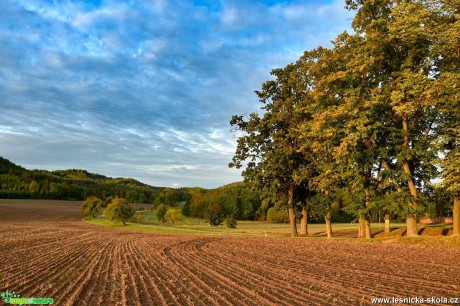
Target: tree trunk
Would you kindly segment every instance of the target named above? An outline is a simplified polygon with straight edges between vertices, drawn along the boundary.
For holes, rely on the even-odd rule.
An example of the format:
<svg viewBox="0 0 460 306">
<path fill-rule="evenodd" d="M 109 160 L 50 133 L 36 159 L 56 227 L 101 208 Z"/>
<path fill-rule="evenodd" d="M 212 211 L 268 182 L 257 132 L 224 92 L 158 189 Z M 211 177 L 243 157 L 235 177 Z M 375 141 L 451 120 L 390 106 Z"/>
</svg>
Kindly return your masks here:
<svg viewBox="0 0 460 306">
<path fill-rule="evenodd" d="M 294 185 L 290 185 L 288 188 L 288 209 L 289 217 L 291 232 L 291 237 L 297 237 L 298 235 L 297 230 L 295 217 L 294 200 Z"/>
<path fill-rule="evenodd" d="M 372 238 L 371 233 L 370 221 L 370 217 L 366 217 L 364 222 L 365 228 L 365 238 L 370 239 Z"/>
<path fill-rule="evenodd" d="M 407 230 L 406 234 L 408 238 L 409 237 L 418 236 L 417 228 L 416 223 L 416 217 L 413 215 L 409 216 L 408 216 L 406 220 Z"/>
<path fill-rule="evenodd" d="M 458 195 L 454 197 L 453 217 L 453 235 L 456 236 L 460 236 L 460 195 Z"/>
<path fill-rule="evenodd" d="M 364 218 L 364 232 L 365 238 L 369 239 L 373 238 L 371 236 L 370 219 L 370 216 L 367 214 Z M 370 198 L 371 198 L 369 190 L 366 187 L 365 192 L 366 197 L 365 204 L 366 208 L 368 208 L 370 204 Z"/>
<path fill-rule="evenodd" d="M 332 238 L 333 234 L 332 232 L 331 219 L 331 213 L 329 212 L 327 212 L 324 217 L 326 222 L 326 230 L 327 238 Z"/>
<path fill-rule="evenodd" d="M 409 175 L 408 183 L 410 191 L 412 198 L 409 202 L 409 208 L 414 210 L 417 206 L 416 202 L 417 196 L 417 192 L 416 187 L 414 181 L 412 177 L 412 172 L 410 168 L 409 160 L 405 159 L 402 164 L 404 173 Z M 417 226 L 416 221 L 416 216 L 411 213 L 407 217 L 406 221 L 407 227 L 407 236 L 418 236 Z M 407 134 L 408 132 L 408 127 L 407 120 L 404 116 L 402 122 L 404 135 L 403 138 L 403 147 L 407 150 L 409 150 L 409 139 Z"/>
<path fill-rule="evenodd" d="M 391 215 L 387 214 L 385 216 L 385 228 L 384 232 L 388 234 L 389 232 L 390 234 L 390 216 Z"/>
<path fill-rule="evenodd" d="M 359 217 L 358 232 L 358 238 L 362 238 L 365 237 L 365 218 L 360 213 Z"/>
<path fill-rule="evenodd" d="M 308 214 L 307 210 L 306 203 L 302 203 L 302 216 L 300 228 L 300 235 L 303 236 L 307 236 L 308 234 Z"/>
</svg>

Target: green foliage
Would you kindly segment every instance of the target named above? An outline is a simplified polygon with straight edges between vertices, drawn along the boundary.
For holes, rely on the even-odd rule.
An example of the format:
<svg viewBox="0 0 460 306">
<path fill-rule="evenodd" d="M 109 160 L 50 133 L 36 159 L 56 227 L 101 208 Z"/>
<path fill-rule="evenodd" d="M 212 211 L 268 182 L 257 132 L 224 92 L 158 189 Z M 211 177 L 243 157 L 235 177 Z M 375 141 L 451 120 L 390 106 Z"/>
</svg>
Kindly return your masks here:
<svg viewBox="0 0 460 306">
<path fill-rule="evenodd" d="M 433 188 L 431 181 L 443 178 L 439 186 L 455 195 L 460 194 L 460 141 L 460 52 L 460 25 L 458 5 L 451 1 L 362 1 L 346 0 L 347 7 L 357 11 L 352 24 L 354 33 L 342 33 L 334 40 L 332 48 L 319 47 L 305 53 L 297 62 L 272 71 L 274 79 L 263 83 L 258 95 L 262 104 L 263 115 L 233 116 L 230 122 L 234 129 L 242 132 L 230 167 L 244 167 L 243 176 L 261 195 L 267 205 L 283 206 L 292 202 L 292 193 L 297 201 L 306 201 L 314 215 L 321 216 L 328 215 L 345 203 L 346 211 L 355 216 L 369 216 L 381 211 L 410 218 L 428 211 L 441 211 L 438 207 L 442 201 L 432 202 Z M 339 196 L 341 192 L 351 193 L 349 197 Z M 441 176 L 434 163 L 440 166 Z"/>
<path fill-rule="evenodd" d="M 187 216 L 202 218 L 205 217 L 208 206 L 214 203 L 218 203 L 221 207 L 224 216 L 231 215 L 235 216 L 235 218 L 243 220 L 255 220 L 257 211 L 260 208 L 261 200 L 258 192 L 252 191 L 246 183 L 239 182 L 223 186 L 216 189 L 208 190 L 200 188 L 194 188 L 186 189 L 188 195 L 186 198 L 186 202 L 182 209 L 182 213 Z"/>
<path fill-rule="evenodd" d="M 273 207 L 267 211 L 267 222 L 272 223 L 289 223 L 289 217 L 287 212 L 284 208 L 284 210 L 280 210 Z"/>
<path fill-rule="evenodd" d="M 29 188 L 29 192 L 32 194 L 38 193 L 39 191 L 39 186 L 37 182 L 37 181 L 34 180 L 30 183 Z"/>
<path fill-rule="evenodd" d="M 103 201 L 100 199 L 96 197 L 92 196 L 90 196 L 83 202 L 80 208 L 80 209 L 85 217 L 90 217 L 94 218 L 99 212 L 103 205 Z"/>
<path fill-rule="evenodd" d="M 167 192 L 171 194 L 170 199 L 175 199 L 173 205 L 178 200 L 182 200 L 185 196 L 186 191 L 182 189 L 161 188 L 149 186 L 131 178 L 111 178 L 101 175 L 88 172 L 84 170 L 57 170 L 52 172 L 41 170 L 27 170 L 5 159 L 0 157 L 0 197 L 17 198 L 32 198 L 49 199 L 72 200 L 83 200 L 89 196 L 95 196 L 100 198 L 106 202 L 110 202 L 110 199 L 116 196 L 125 198 L 132 203 L 153 203 L 162 193 Z"/>
<path fill-rule="evenodd" d="M 106 219 L 116 221 L 121 221 L 125 225 L 128 220 L 132 217 L 133 217 L 135 213 L 135 209 L 131 206 L 127 200 L 122 198 L 114 198 L 110 204 L 106 207 L 103 214 Z"/>
<path fill-rule="evenodd" d="M 205 217 L 212 227 L 213 226 L 218 226 L 222 224 L 224 220 L 224 215 L 220 204 L 216 203 L 213 203 L 208 206 Z"/>
<path fill-rule="evenodd" d="M 225 223 L 228 228 L 236 228 L 237 226 L 237 222 L 236 218 L 232 215 L 225 217 Z"/>
<path fill-rule="evenodd" d="M 183 218 L 183 216 L 180 209 L 176 208 L 171 208 L 167 210 L 164 216 L 164 219 L 168 222 L 172 224 L 173 224 L 177 221 L 181 221 Z"/>
<path fill-rule="evenodd" d="M 229 167 L 241 168 L 245 163 L 246 167 L 243 173 L 246 182 L 250 183 L 252 187 L 261 193 L 262 197 L 280 205 L 278 198 L 285 198 L 283 205 L 287 206 L 290 212 L 294 214 L 295 189 L 308 188 L 305 179 L 312 170 L 310 157 L 302 149 L 300 125 L 311 117 L 311 113 L 307 111 L 295 111 L 301 106 L 309 91 L 310 81 L 302 72 L 297 64 L 290 64 L 284 68 L 274 69 L 270 73 L 276 78 L 262 84 L 262 89 L 256 92 L 263 106 L 261 108 L 264 112 L 263 117 L 254 112 L 248 116 L 237 115 L 232 117 L 230 123 L 235 130 L 243 132 L 242 136 L 238 138 L 237 148 Z M 295 224 L 291 224 L 291 236 L 297 236 Z"/>
<path fill-rule="evenodd" d="M 168 209 L 167 208 L 164 204 L 160 204 L 155 210 L 155 214 L 157 218 L 160 222 L 161 223 L 165 222 L 165 216 L 167 212 Z"/>
<path fill-rule="evenodd" d="M 176 195 L 174 191 L 175 190 L 169 189 L 165 189 L 164 193 L 164 197 L 165 203 L 166 205 L 172 207 L 176 206 Z"/>
<path fill-rule="evenodd" d="M 162 204 L 171 207 L 179 206 L 181 202 L 186 202 L 182 207 L 182 214 L 186 216 L 204 218 L 208 205 L 214 202 L 221 203 L 225 215 L 232 214 L 237 218 L 243 220 L 252 220 L 256 218 L 256 214 L 260 206 L 261 201 L 258 193 L 251 190 L 247 184 L 241 182 L 227 185 L 216 189 L 208 190 L 201 188 L 185 188 L 177 189 L 152 187 L 129 178 L 119 178 L 113 179 L 102 175 L 90 173 L 84 170 L 59 170 L 51 172 L 39 170 L 27 170 L 0 157 L 0 198 L 36 198 L 70 200 L 83 200 L 90 196 L 95 196 L 104 201 L 100 208 L 104 208 L 116 197 L 123 197 L 131 203 L 153 203 L 155 208 Z"/>
</svg>

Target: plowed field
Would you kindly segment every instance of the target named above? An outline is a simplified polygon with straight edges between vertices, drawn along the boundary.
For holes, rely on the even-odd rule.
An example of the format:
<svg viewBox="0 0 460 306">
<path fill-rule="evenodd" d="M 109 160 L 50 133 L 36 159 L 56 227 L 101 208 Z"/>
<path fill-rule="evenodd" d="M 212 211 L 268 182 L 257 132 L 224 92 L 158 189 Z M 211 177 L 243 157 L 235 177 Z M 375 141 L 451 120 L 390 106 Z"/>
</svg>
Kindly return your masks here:
<svg viewBox="0 0 460 306">
<path fill-rule="evenodd" d="M 78 202 L 26 201 L 1 200 L 0 205 L 0 291 L 14 291 L 25 297 L 53 297 L 56 305 L 347 305 L 371 304 L 371 297 L 440 297 L 453 298 L 460 297 L 460 248 L 456 246 L 432 244 L 364 243 L 319 239 L 260 238 L 162 234 L 101 227 L 81 222 Z"/>
</svg>

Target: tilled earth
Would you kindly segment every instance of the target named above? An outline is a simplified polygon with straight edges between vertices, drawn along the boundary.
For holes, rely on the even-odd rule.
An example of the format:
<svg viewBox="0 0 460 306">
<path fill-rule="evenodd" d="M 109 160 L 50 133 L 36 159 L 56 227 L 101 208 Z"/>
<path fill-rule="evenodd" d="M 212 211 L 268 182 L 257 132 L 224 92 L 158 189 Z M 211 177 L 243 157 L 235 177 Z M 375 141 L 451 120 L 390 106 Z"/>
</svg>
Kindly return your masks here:
<svg viewBox="0 0 460 306">
<path fill-rule="evenodd" d="M 101 227 L 80 221 L 79 202 L 1 200 L 0 207 L 0 291 L 14 291 L 25 297 L 52 297 L 55 305 L 347 305 L 368 305 L 373 297 L 420 297 L 453 298 L 460 297 L 460 248 L 454 245 L 426 244 L 405 244 L 382 242 L 372 243 L 318 239 L 308 239 L 229 237 L 197 235 L 170 235 Z"/>
</svg>

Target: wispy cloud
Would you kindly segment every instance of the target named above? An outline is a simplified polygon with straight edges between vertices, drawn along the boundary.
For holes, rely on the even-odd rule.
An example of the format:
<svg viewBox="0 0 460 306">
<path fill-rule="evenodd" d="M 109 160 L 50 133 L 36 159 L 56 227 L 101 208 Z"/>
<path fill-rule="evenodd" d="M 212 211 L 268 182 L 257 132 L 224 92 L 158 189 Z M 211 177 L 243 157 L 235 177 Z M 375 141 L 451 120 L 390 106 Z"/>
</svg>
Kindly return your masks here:
<svg viewBox="0 0 460 306">
<path fill-rule="evenodd" d="M 296 60 L 304 50 L 327 44 L 337 34 L 348 28 L 353 13 L 345 11 L 343 1 L 150 1 L 120 0 L 80 1 L 5 0 L 0 2 L 0 125 L 1 155 L 27 167 L 52 169 L 81 168 L 111 176 L 130 176 L 155 185 L 168 186 L 174 185 L 214 187 L 241 179 L 239 170 L 227 169 L 237 143 L 228 123 L 232 115 L 256 111 L 259 107 L 254 91 L 269 77 L 270 70 Z"/>
</svg>

